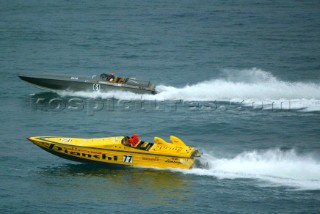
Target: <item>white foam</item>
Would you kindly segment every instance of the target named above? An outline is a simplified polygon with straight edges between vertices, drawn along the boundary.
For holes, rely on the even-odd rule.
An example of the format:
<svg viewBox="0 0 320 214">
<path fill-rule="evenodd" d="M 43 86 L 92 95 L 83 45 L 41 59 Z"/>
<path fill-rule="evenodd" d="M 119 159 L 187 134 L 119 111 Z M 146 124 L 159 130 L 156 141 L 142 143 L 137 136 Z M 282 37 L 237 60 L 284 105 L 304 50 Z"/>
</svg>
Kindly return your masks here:
<svg viewBox="0 0 320 214">
<path fill-rule="evenodd" d="M 279 149 L 271 149 L 266 151 L 254 151 L 244 152 L 232 158 L 217 158 L 211 155 L 205 154 L 205 158 L 209 165 L 209 169 L 193 169 L 189 171 L 183 171 L 184 173 L 188 173 L 205 176 L 212 176 L 221 179 L 253 179 L 263 181 L 264 185 L 277 186 L 286 186 L 304 190 L 320 190 L 320 162 L 310 155 L 299 155 L 293 150 L 289 150 L 283 151 Z"/>
<path fill-rule="evenodd" d="M 100 98 L 105 99 L 113 97 L 122 100 L 171 100 L 194 101 L 223 101 L 240 102 L 248 106 L 252 106 L 256 108 L 271 109 L 302 109 L 305 111 L 320 111 L 320 84 L 307 82 L 288 82 L 279 80 L 270 73 L 259 69 L 254 68 L 242 70 L 224 70 L 221 78 L 201 82 L 185 86 L 181 88 L 170 86 L 161 85 L 157 86 L 158 95 L 143 95 L 126 92 L 112 92 L 108 93 L 92 92 L 81 92 L 71 93 L 63 92 L 62 95 L 77 96 L 93 98 Z"/>
</svg>

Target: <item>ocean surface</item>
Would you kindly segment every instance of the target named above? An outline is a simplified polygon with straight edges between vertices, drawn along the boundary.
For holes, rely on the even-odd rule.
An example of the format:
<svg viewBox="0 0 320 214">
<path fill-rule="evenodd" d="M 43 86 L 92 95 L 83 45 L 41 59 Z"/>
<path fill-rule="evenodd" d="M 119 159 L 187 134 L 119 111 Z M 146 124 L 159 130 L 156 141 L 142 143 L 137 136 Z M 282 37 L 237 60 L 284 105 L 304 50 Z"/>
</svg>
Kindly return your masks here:
<svg viewBox="0 0 320 214">
<path fill-rule="evenodd" d="M 0 108 L 0 213 L 7 213 L 320 213 L 320 4 L 318 0 L 299 1 L 262 0 L 194 1 L 159 0 L 152 1 L 134 0 L 103 1 L 31 0 L 0 0 L 0 75 L 1 79 Z M 113 168 L 77 163 L 54 156 L 37 147 L 25 138 L 31 136 L 44 135 L 91 138 L 134 134 L 138 133 L 141 139 L 152 142 L 155 135 L 168 140 L 170 135 L 176 135 L 188 144 L 198 148 L 209 165 L 209 169 L 167 170 L 136 168 Z M 44 92 L 18 79 L 18 73 L 43 73 L 94 75 L 111 71 L 120 76 L 130 76 L 154 82 L 157 86 L 158 95 L 142 95 L 125 92 L 120 93 L 62 92 L 57 94 Z M 81 104 L 75 106 L 74 98 Z"/>
</svg>

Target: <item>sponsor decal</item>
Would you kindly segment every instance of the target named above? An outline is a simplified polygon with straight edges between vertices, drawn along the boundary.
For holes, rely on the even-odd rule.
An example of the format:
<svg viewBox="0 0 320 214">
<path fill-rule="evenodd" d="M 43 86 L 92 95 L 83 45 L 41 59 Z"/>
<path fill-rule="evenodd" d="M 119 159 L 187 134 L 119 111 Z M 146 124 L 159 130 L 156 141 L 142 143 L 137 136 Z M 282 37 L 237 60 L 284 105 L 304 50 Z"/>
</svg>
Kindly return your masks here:
<svg viewBox="0 0 320 214">
<path fill-rule="evenodd" d="M 71 148 L 59 146 L 53 143 L 48 146 L 48 149 L 59 153 L 63 153 L 71 156 L 75 156 L 81 158 L 99 160 L 112 160 L 117 161 L 117 156 L 111 156 L 104 153 L 87 151 L 83 151 L 79 149 L 72 147 Z"/>
<path fill-rule="evenodd" d="M 142 160 L 151 161 L 159 161 L 159 158 L 157 157 L 154 158 L 142 157 Z"/>
<path fill-rule="evenodd" d="M 164 162 L 171 163 L 181 164 L 181 160 L 180 162 L 179 158 L 170 158 L 172 159 L 168 159 Z"/>
</svg>

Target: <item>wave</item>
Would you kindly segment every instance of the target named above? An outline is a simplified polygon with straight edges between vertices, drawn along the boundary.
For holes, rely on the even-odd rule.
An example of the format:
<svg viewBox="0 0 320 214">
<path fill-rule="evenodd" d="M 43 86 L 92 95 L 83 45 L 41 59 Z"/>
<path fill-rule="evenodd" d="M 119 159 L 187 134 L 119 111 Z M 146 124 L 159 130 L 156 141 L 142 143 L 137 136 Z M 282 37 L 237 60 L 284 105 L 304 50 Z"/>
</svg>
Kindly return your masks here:
<svg viewBox="0 0 320 214">
<path fill-rule="evenodd" d="M 227 69 L 223 71 L 220 78 L 205 81 L 185 86 L 180 88 L 162 85 L 157 86 L 158 95 L 143 95 L 126 92 L 115 92 L 104 93 L 96 92 L 92 93 L 88 92 L 79 92 L 73 93 L 67 92 L 63 92 L 59 95 L 66 96 L 76 96 L 92 98 L 100 98 L 104 99 L 113 98 L 121 100 L 171 100 L 194 101 L 224 101 L 240 103 L 246 106 L 251 106 L 255 108 L 271 109 L 272 108 L 278 109 L 282 108 L 289 109 L 295 109 L 307 111 L 320 111 L 320 84 L 315 83 L 293 82 L 288 82 L 280 80 L 274 76 L 269 72 L 254 68 L 250 69 L 238 70 Z"/>
<path fill-rule="evenodd" d="M 221 179 L 253 179 L 263 181 L 263 185 L 268 186 L 281 186 L 292 187 L 298 190 L 320 190 L 320 162 L 310 155 L 299 155 L 293 150 L 270 149 L 265 151 L 252 151 L 244 152 L 232 158 L 217 158 L 208 154 L 204 154 L 204 158 L 209 164 L 209 169 L 192 169 L 189 171 L 183 171 L 183 173 L 189 173 L 204 176 L 212 176 Z"/>
</svg>

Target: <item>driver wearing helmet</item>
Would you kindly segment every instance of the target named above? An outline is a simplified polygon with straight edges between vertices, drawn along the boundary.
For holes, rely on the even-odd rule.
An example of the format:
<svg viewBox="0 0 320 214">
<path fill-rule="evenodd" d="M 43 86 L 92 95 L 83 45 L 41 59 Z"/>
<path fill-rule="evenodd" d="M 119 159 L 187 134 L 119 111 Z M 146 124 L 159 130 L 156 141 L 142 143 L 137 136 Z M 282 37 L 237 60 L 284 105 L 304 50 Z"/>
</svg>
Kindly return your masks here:
<svg viewBox="0 0 320 214">
<path fill-rule="evenodd" d="M 107 76 L 106 80 L 112 82 L 114 80 L 115 76 L 113 72 L 112 72 Z"/>
<path fill-rule="evenodd" d="M 137 134 L 133 134 L 131 138 L 129 138 L 130 145 L 133 147 L 136 147 L 137 145 L 140 141 Z"/>
</svg>

